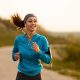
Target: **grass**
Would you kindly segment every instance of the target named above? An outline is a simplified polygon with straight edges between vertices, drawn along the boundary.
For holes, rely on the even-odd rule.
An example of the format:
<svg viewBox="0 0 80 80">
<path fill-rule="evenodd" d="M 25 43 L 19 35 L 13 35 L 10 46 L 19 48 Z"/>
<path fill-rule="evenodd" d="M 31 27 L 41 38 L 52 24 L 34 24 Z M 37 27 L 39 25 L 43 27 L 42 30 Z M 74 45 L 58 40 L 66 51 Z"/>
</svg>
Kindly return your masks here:
<svg viewBox="0 0 80 80">
<path fill-rule="evenodd" d="M 7 30 L 3 29 L 0 31 L 0 47 L 5 46 L 9 45 L 7 46 L 12 45 L 13 45 L 15 37 L 19 34 L 20 34 L 20 33 L 16 31 L 10 31 L 12 30 L 5 31 Z"/>
<path fill-rule="evenodd" d="M 53 59 L 52 64 L 52 66 L 50 65 L 47 66 L 43 64 L 45 68 L 50 69 L 54 71 L 56 71 L 60 73 L 61 74 L 70 76 L 74 77 L 78 80 L 80 80 L 80 65 L 79 65 L 74 62 L 67 62 L 56 60 Z"/>
</svg>

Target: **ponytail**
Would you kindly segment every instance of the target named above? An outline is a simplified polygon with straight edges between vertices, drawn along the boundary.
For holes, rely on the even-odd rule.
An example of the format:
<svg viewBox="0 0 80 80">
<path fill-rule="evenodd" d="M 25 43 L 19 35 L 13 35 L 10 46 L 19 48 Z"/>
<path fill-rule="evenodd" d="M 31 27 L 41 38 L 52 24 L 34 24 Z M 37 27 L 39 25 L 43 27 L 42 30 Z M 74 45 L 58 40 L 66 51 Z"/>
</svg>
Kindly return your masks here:
<svg viewBox="0 0 80 80">
<path fill-rule="evenodd" d="M 17 27 L 22 27 L 20 28 L 26 27 L 24 25 L 24 21 L 22 20 L 18 14 L 14 14 L 16 15 L 11 16 L 11 18 L 13 22 Z"/>
</svg>

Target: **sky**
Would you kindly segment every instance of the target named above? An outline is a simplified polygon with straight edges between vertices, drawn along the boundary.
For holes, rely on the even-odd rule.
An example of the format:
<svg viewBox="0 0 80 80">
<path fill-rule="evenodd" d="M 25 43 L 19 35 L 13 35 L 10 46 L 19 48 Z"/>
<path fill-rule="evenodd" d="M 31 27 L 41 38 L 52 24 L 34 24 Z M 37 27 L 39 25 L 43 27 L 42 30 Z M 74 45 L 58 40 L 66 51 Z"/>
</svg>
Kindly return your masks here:
<svg viewBox="0 0 80 80">
<path fill-rule="evenodd" d="M 80 32 L 80 0 L 0 0 L 0 15 L 2 18 L 6 18 L 9 19 L 11 15 L 16 14 L 14 13 L 19 13 L 19 14 L 21 17 L 23 19 L 25 15 L 29 13 L 33 13 L 37 16 L 38 20 L 38 23 L 42 25 L 44 29 L 45 28 L 47 30 L 55 32 Z"/>
</svg>

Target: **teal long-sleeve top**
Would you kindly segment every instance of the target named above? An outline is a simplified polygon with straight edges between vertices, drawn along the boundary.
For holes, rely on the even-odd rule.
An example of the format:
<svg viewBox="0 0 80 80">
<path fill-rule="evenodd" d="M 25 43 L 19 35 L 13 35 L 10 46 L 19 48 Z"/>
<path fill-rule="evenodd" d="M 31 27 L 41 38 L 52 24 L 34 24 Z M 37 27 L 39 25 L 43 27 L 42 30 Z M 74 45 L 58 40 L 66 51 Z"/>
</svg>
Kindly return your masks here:
<svg viewBox="0 0 80 80">
<path fill-rule="evenodd" d="M 49 44 L 48 41 L 45 36 L 41 35 L 37 33 L 31 38 L 33 39 L 29 40 L 27 36 L 26 35 L 26 34 L 19 35 L 15 38 L 13 51 L 12 52 L 12 58 L 15 62 L 14 56 L 18 51 L 20 55 L 20 58 L 18 66 L 18 71 L 19 71 L 29 76 L 34 76 L 41 72 L 42 70 L 42 66 L 41 61 L 42 61 L 48 64 L 51 63 L 51 56 L 49 48 Z M 38 53 L 33 50 L 32 48 L 33 42 L 36 42 L 40 49 L 40 53 L 39 51 Z"/>
</svg>

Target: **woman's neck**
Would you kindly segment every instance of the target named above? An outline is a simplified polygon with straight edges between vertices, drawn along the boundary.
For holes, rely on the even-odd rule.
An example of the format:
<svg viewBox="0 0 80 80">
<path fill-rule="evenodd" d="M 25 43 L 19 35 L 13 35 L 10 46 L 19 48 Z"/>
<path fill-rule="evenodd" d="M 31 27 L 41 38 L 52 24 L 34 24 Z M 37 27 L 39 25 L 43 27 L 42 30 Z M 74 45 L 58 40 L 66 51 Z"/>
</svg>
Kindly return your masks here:
<svg viewBox="0 0 80 80">
<path fill-rule="evenodd" d="M 28 32 L 27 30 L 27 36 L 29 39 L 30 41 L 32 38 L 34 34 L 35 36 L 35 32 Z"/>
</svg>

